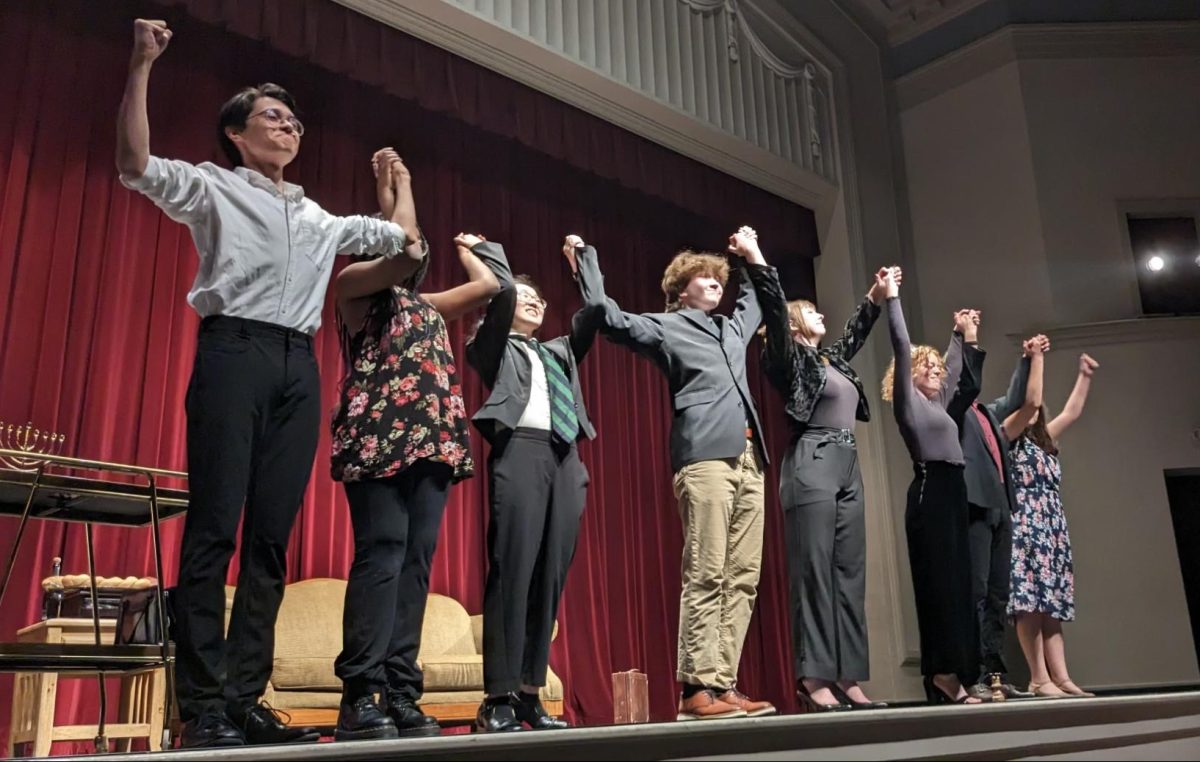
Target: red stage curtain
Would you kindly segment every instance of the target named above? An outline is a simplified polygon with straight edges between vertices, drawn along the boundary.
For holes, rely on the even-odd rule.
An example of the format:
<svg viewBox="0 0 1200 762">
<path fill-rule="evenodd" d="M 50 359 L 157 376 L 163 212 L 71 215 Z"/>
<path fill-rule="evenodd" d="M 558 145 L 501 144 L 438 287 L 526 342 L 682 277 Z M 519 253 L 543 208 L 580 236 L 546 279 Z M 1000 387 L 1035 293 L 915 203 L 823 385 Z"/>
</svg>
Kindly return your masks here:
<svg viewBox="0 0 1200 762">
<path fill-rule="evenodd" d="M 661 268 L 680 245 L 716 248 L 743 221 L 760 227 L 768 253 L 798 261 L 809 286 L 815 237 L 812 214 L 325 0 L 196 1 L 165 9 L 176 36 L 154 71 L 149 98 L 153 152 L 194 161 L 216 160 L 215 115 L 221 102 L 243 84 L 276 80 L 294 92 L 309 132 L 289 177 L 335 214 L 373 209 L 369 154 L 380 145 L 396 145 L 413 171 L 422 226 L 434 244 L 431 290 L 462 280 L 449 239 L 460 230 L 475 230 L 505 244 L 516 270 L 532 273 L 550 295 L 546 333 L 563 330 L 579 299 L 558 253 L 563 234 L 576 231 L 598 247 L 609 292 L 631 310 L 658 310 Z M 0 9 L 0 302 L 0 421 L 35 424 L 67 435 L 66 454 L 184 469 L 184 400 L 198 320 L 184 300 L 196 267 L 190 235 L 145 200 L 118 185 L 113 159 L 114 118 L 122 90 L 134 16 L 164 16 L 164 7 L 133 0 L 7 0 Z M 566 682 L 568 715 L 577 724 L 611 722 L 611 672 L 636 667 L 649 673 L 653 719 L 673 719 L 675 642 L 681 540 L 666 451 L 671 408 L 658 370 L 601 340 L 583 365 L 583 386 L 601 437 L 581 450 L 593 479 L 578 550 L 565 595 L 551 662 Z M 767 546 L 758 607 L 743 659 L 742 689 L 793 709 L 785 570 L 777 500 L 772 487 L 768 498 Z M 292 541 L 289 580 L 347 575 L 353 539 L 340 487 L 329 479 L 327 430 Z M 452 490 L 434 570 L 432 588 L 481 611 L 485 561 L 486 480 L 479 477 Z M 0 639 L 39 617 L 39 583 L 58 554 L 71 574 L 86 568 L 82 528 L 34 522 L 27 533 L 0 617 Z M 143 530 L 97 529 L 100 575 L 152 574 L 149 537 Z M 776 457 L 788 438 L 780 404 L 752 364 L 753 384 Z M 332 412 L 340 370 L 336 335 L 326 328 L 316 336 L 326 407 Z M 94 686 L 60 687 L 59 721 L 89 722 L 96 708 Z M 166 582 L 172 585 L 181 523 L 165 524 Z M 7 734 L 11 678 L 0 679 L 0 738 Z M 464 371 L 467 405 L 477 408 L 484 393 L 474 372 Z M 460 358 L 468 324 L 450 328 Z M 0 532 L 10 542 L 17 522 L 4 518 Z M 483 445 L 476 437 L 476 460 L 484 463 Z"/>
</svg>

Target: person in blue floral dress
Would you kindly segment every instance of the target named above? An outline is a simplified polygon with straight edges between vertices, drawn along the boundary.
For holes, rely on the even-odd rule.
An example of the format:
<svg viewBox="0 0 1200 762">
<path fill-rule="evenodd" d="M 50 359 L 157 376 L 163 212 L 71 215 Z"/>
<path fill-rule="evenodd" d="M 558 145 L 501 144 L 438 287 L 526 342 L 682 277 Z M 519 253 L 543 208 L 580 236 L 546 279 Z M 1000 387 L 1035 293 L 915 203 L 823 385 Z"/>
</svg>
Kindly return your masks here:
<svg viewBox="0 0 1200 762">
<path fill-rule="evenodd" d="M 1066 666 L 1062 623 L 1075 619 L 1073 563 L 1070 539 L 1060 493 L 1061 471 L 1057 444 L 1060 436 L 1081 415 L 1097 362 L 1084 353 L 1080 358 L 1077 382 L 1062 412 L 1050 420 L 1041 402 L 1043 367 L 1041 350 L 1031 356 L 1030 381 L 1025 405 L 1004 422 L 1005 435 L 1011 440 L 1012 478 L 1015 486 L 1017 509 L 1013 516 L 1013 548 L 1008 613 L 1015 620 L 1018 637 L 1031 673 L 1029 690 L 1042 697 L 1092 696 L 1073 682 Z"/>
</svg>

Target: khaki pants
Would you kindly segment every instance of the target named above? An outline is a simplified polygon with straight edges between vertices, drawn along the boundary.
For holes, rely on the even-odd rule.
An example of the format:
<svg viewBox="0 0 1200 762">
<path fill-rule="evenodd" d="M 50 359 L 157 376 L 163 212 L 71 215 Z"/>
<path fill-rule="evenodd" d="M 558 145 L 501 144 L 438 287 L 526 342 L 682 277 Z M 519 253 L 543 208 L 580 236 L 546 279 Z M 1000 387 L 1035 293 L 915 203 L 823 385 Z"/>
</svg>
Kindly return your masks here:
<svg viewBox="0 0 1200 762">
<path fill-rule="evenodd" d="M 734 688 L 743 644 L 753 610 L 761 568 L 764 506 L 763 473 L 753 442 L 748 439 L 744 453 L 736 458 L 690 463 L 674 475 L 674 488 L 684 528 L 677 678 L 681 682 L 724 688 Z"/>
</svg>

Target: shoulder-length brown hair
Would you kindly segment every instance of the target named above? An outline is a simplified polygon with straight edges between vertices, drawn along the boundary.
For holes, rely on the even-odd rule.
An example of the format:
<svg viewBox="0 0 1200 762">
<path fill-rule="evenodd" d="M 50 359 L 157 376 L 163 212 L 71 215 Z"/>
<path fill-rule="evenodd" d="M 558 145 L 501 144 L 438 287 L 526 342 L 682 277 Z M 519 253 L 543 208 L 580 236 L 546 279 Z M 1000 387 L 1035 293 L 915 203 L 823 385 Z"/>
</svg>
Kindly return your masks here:
<svg viewBox="0 0 1200 762">
<path fill-rule="evenodd" d="M 1037 419 L 1023 431 L 1022 436 L 1027 438 L 1038 447 L 1049 454 L 1057 456 L 1059 452 L 1057 444 L 1048 432 L 1047 425 L 1047 411 L 1043 404 L 1039 409 Z"/>
</svg>

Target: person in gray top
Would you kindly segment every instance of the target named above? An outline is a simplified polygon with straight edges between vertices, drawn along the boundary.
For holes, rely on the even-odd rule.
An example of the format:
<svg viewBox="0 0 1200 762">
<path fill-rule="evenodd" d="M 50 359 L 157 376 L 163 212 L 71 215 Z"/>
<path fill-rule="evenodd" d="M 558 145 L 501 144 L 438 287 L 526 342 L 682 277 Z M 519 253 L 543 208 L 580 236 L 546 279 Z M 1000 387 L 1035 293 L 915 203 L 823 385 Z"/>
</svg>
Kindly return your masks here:
<svg viewBox="0 0 1200 762">
<path fill-rule="evenodd" d="M 753 286 L 744 276 L 732 317 L 711 314 L 721 300 L 730 267 L 724 257 L 684 250 L 667 267 L 661 286 L 668 302 L 665 313 L 639 314 L 624 312 L 609 298 L 601 331 L 608 339 L 651 359 L 667 377 L 672 398 L 671 463 L 675 474 L 673 484 L 684 528 L 677 678 L 683 685 L 677 720 L 693 720 L 773 714 L 777 710 L 768 702 L 751 700 L 736 689 L 737 668 L 757 593 L 763 538 L 763 467 L 767 460 L 762 430 L 746 378 L 745 352 L 762 318 Z M 753 265 L 766 264 L 756 246 L 739 231 L 729 238 L 729 252 Z"/>
<path fill-rule="evenodd" d="M 955 329 L 944 361 L 933 347 L 911 345 L 899 299 L 899 286 L 889 274 L 887 281 L 887 316 L 895 360 L 884 379 L 882 396 L 893 403 L 896 419 L 914 464 L 915 476 L 908 490 L 905 522 L 921 645 L 921 666 L 927 698 L 931 703 L 979 703 L 979 699 L 968 695 L 963 686 L 973 680 L 977 666 L 978 625 L 971 599 L 967 526 L 968 521 L 962 450 L 959 444 L 958 423 L 978 392 L 977 383 L 972 390 L 959 383 L 964 341 L 974 341 L 979 319 L 977 310 L 960 310 L 954 314 Z"/>
<path fill-rule="evenodd" d="M 764 314 L 763 368 L 772 384 L 783 396 L 793 436 L 780 468 L 780 499 L 784 515 L 797 697 L 808 712 L 886 707 L 886 703 L 870 701 L 858 683 L 870 679 L 865 601 L 866 585 L 866 537 L 863 486 L 853 429 L 857 420 L 869 420 L 869 409 L 861 383 L 848 361 L 859 352 L 881 311 L 886 291 L 885 277 L 892 272 L 897 282 L 902 276 L 898 268 L 881 268 L 869 291 L 847 322 L 843 333 L 826 347 L 818 346 L 826 333 L 824 316 L 806 299 L 787 302 L 775 268 L 750 264 L 748 269 Z"/>
</svg>

